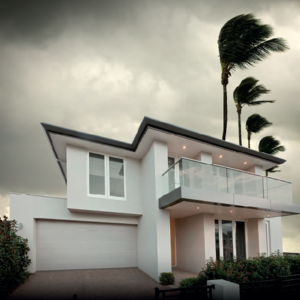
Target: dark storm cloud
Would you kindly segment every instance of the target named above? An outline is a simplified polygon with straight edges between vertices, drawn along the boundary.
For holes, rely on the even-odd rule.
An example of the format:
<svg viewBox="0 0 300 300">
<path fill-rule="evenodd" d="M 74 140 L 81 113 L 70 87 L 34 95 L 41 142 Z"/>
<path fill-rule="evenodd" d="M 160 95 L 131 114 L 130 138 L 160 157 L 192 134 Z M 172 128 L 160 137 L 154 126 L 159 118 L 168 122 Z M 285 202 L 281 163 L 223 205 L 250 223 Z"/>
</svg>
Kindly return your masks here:
<svg viewBox="0 0 300 300">
<path fill-rule="evenodd" d="M 209 1 L 122 1 L 27 1 L 2 1 L 0 8 L 0 137 L 1 143 L 0 154 L 0 213 L 8 204 L 7 192 L 11 191 L 36 194 L 66 195 L 66 187 L 40 124 L 43 122 L 131 142 L 143 117 L 148 116 L 220 138 L 222 126 L 222 88 L 220 82 L 220 66 L 218 56 L 217 40 L 220 29 L 227 20 L 238 14 L 252 12 L 265 23 L 274 26 L 275 36 L 285 37 L 292 49 L 285 54 L 271 54 L 269 59 L 244 72 L 238 71 L 231 77 L 228 87 L 229 116 L 228 140 L 237 143 L 237 115 L 232 99 L 233 89 L 247 76 L 254 76 L 271 91 L 269 99 L 276 99 L 276 103 L 256 108 L 244 108 L 242 113 L 243 129 L 243 144 L 247 145 L 244 125 L 248 116 L 257 111 L 275 124 L 260 134 L 253 136 L 253 148 L 257 149 L 258 142 L 265 135 L 272 134 L 286 146 L 287 151 L 279 156 L 288 160 L 276 177 L 296 182 L 300 174 L 293 162 L 298 160 L 300 107 L 298 103 L 298 80 L 300 71 L 296 66 L 300 64 L 299 29 L 300 24 L 299 1 L 242 1 L 238 0 L 222 1 L 217 0 Z M 295 242 L 287 232 L 294 226 L 293 221 L 284 220 L 284 235 L 291 241 Z M 300 203 L 300 190 L 294 185 L 294 201 Z"/>
<path fill-rule="evenodd" d="M 1 1 L 0 12 L 0 31 L 3 38 L 9 41 L 42 43 L 60 35 L 67 29 L 73 26 L 78 28 L 86 26 L 87 22 L 96 21 L 98 24 L 107 25 L 103 27 L 97 26 L 94 28 L 96 32 L 106 33 L 108 35 L 117 27 L 129 27 L 133 29 L 132 34 L 135 35 L 138 31 L 143 32 L 139 26 L 143 27 L 142 18 L 148 12 L 154 11 L 152 27 L 156 27 L 155 21 L 161 21 L 159 17 L 163 16 L 167 20 L 169 15 L 173 13 L 177 10 L 184 12 L 188 15 L 194 15 L 202 20 L 218 23 L 222 20 L 227 20 L 236 14 L 236 12 L 245 13 L 268 10 L 278 3 L 283 3 L 279 0 L 271 0 L 267 1 L 255 0 L 249 1 L 233 0 L 227 1 L 211 0 L 208 5 L 196 0 L 176 1 L 116 0 L 87 0 L 83 1 L 77 0 L 44 1 L 40 0 L 31 0 L 21 1 L 10 0 L 12 1 Z M 278 14 L 278 20 L 284 22 L 288 22 L 282 14 Z M 290 1 L 284 2 L 297 6 L 299 1 Z M 161 24 L 161 29 L 169 24 Z M 151 30 L 142 34 L 151 34 Z"/>
</svg>

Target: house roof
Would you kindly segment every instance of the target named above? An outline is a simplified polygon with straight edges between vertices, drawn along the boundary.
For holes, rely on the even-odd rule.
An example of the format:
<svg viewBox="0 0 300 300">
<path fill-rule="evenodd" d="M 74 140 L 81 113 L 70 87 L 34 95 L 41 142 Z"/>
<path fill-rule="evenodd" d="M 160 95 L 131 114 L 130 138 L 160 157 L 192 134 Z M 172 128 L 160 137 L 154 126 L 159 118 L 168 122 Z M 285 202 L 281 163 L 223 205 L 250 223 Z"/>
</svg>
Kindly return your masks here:
<svg viewBox="0 0 300 300">
<path fill-rule="evenodd" d="M 216 138 L 193 131 L 171 124 L 159 121 L 145 116 L 139 127 L 136 135 L 132 143 L 127 143 L 91 134 L 89 134 L 45 123 L 41 123 L 45 131 L 51 146 L 53 152 L 59 166 L 66 181 L 66 176 L 58 156 L 51 137 L 50 134 L 52 134 L 79 139 L 84 141 L 96 143 L 122 149 L 133 152 L 136 151 L 146 132 L 149 128 L 186 138 L 221 148 L 244 154 L 267 161 L 277 165 L 284 163 L 286 161 L 278 157 L 241 146 Z"/>
</svg>

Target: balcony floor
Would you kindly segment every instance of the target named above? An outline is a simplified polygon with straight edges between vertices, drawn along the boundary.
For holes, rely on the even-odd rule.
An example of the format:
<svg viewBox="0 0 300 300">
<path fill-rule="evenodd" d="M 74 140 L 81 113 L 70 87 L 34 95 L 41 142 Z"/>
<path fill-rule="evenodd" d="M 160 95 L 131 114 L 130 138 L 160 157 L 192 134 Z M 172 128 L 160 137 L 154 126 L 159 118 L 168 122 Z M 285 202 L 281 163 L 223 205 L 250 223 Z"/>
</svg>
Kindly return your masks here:
<svg viewBox="0 0 300 300">
<path fill-rule="evenodd" d="M 215 216 L 240 219 L 261 218 L 268 218 L 300 214 L 300 205 L 275 201 L 268 199 L 238 195 L 185 187 L 179 187 L 159 199 L 159 207 L 162 209 L 170 209 L 170 217 L 173 219 L 186 217 L 201 213 L 215 214 Z"/>
</svg>

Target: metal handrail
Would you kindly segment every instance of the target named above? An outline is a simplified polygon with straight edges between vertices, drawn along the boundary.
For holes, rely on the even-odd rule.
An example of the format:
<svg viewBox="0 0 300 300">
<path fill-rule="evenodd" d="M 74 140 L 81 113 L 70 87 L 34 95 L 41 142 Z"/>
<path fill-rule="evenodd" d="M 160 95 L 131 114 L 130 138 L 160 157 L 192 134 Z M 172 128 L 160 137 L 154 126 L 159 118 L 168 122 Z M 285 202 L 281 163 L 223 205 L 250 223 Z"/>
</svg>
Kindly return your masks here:
<svg viewBox="0 0 300 300">
<path fill-rule="evenodd" d="M 223 165 L 212 164 L 204 162 L 203 162 L 196 160 L 184 157 L 181 157 L 181 158 L 165 171 L 162 175 L 163 176 L 178 163 L 183 159 L 191 161 L 198 163 L 205 164 L 207 165 L 219 167 L 232 170 L 243 173 L 249 174 L 255 176 L 261 177 L 262 178 L 273 179 L 275 180 L 284 182 L 289 183 L 291 184 L 292 182 L 267 176 L 260 175 L 253 173 L 237 169 L 229 167 L 221 166 Z"/>
</svg>

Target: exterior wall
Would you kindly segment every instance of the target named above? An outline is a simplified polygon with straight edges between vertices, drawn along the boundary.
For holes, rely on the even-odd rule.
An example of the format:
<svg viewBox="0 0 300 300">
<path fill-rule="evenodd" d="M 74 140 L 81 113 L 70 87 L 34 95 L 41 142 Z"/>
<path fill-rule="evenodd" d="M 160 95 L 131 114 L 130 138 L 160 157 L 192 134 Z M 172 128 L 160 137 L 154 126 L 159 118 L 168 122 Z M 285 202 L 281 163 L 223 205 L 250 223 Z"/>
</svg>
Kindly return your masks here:
<svg viewBox="0 0 300 300">
<path fill-rule="evenodd" d="M 276 218 L 256 219 L 249 219 L 247 224 L 248 232 L 248 256 L 251 257 L 257 256 L 257 253 L 267 253 L 266 235 L 266 231 L 265 222 L 266 220 L 270 221 L 270 247 L 271 245 L 270 253 L 276 252 L 278 250 L 283 253 L 282 240 L 282 234 L 281 217 Z"/>
<path fill-rule="evenodd" d="M 28 243 L 30 250 L 28 254 L 32 262 L 29 268 L 30 272 L 36 272 L 36 219 L 64 220 L 69 221 L 82 221 L 106 223 L 129 224 L 138 225 L 138 217 L 106 215 L 85 213 L 70 212 L 67 208 L 67 203 L 66 199 L 60 198 L 47 197 L 27 195 L 10 194 L 10 219 L 14 219 L 23 224 L 23 228 L 18 231 L 18 235 L 28 239 Z"/>
<path fill-rule="evenodd" d="M 265 219 L 270 221 L 270 239 L 271 249 L 271 253 L 276 252 L 278 249 L 281 253 L 283 252 L 282 239 L 282 230 L 281 217 L 279 217 L 275 218 Z"/>
<path fill-rule="evenodd" d="M 88 150 L 72 146 L 67 146 L 67 182 L 68 180 L 67 189 L 68 209 L 81 211 L 85 210 L 89 211 L 93 211 L 134 215 L 142 215 L 141 192 L 142 188 L 141 164 L 140 160 L 125 157 L 125 171 L 126 193 L 126 200 L 118 200 L 99 197 L 92 197 L 88 196 Z"/>
<path fill-rule="evenodd" d="M 181 268 L 190 272 L 199 273 L 205 265 L 205 261 L 211 257 L 215 260 L 216 259 L 215 248 L 215 239 L 214 216 L 213 214 L 198 214 L 193 216 L 184 218 L 177 219 L 175 220 L 176 228 L 176 251 L 177 267 Z"/>
<path fill-rule="evenodd" d="M 212 154 L 210 153 L 205 152 L 201 152 L 197 154 L 194 158 L 196 160 L 198 160 L 205 163 L 212 164 Z"/>
<path fill-rule="evenodd" d="M 247 224 L 248 248 L 248 257 L 254 257 L 258 255 L 258 253 L 266 253 L 267 251 L 266 236 L 265 223 L 265 219 L 249 219 Z"/>
<path fill-rule="evenodd" d="M 265 175 L 263 170 L 262 166 L 254 165 L 245 170 L 246 172 L 250 172 L 255 174 L 263 176 Z"/>
<path fill-rule="evenodd" d="M 155 141 L 154 141 L 143 158 L 142 163 L 142 179 L 143 189 L 142 193 L 143 216 L 139 217 L 138 234 L 138 267 L 158 282 L 160 272 L 171 272 L 171 256 L 170 233 L 170 220 L 169 211 L 159 209 L 158 200 L 162 193 L 162 173 L 167 169 L 168 163 L 167 158 L 168 154 L 167 149 L 167 144 Z"/>
</svg>

